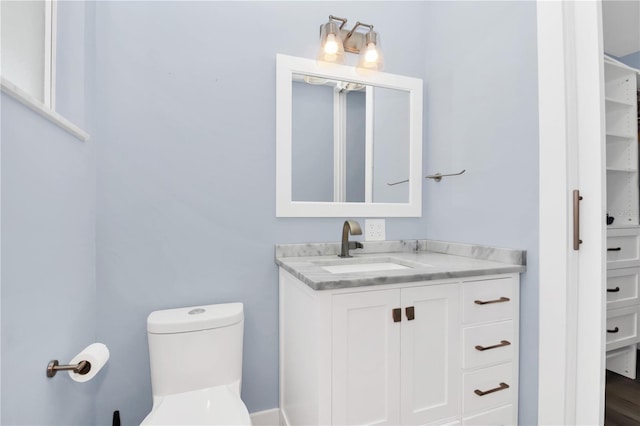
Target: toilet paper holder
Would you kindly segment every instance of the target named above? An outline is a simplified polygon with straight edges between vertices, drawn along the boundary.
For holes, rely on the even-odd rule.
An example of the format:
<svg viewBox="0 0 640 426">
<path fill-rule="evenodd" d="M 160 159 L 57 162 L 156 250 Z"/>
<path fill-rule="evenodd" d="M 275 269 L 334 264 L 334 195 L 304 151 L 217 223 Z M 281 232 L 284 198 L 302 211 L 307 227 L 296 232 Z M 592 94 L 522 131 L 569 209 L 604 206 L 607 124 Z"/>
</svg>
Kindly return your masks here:
<svg viewBox="0 0 640 426">
<path fill-rule="evenodd" d="M 71 365 L 59 365 L 59 360 L 51 360 L 47 367 L 47 377 L 54 377 L 58 371 L 68 371 L 70 370 L 77 374 L 84 375 L 89 373 L 91 369 L 91 363 L 85 360 L 81 361 L 77 364 Z"/>
</svg>

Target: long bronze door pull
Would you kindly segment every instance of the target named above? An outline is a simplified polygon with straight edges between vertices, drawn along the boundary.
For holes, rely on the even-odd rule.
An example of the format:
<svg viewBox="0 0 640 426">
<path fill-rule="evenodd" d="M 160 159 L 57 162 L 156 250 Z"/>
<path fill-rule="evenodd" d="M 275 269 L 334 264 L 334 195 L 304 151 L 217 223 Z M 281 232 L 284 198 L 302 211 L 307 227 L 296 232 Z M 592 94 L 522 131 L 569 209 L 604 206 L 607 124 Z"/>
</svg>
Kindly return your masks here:
<svg viewBox="0 0 640 426">
<path fill-rule="evenodd" d="M 573 250 L 579 250 L 580 246 L 583 242 L 580 238 L 580 201 L 584 199 L 580 194 L 579 190 L 573 190 Z"/>
</svg>

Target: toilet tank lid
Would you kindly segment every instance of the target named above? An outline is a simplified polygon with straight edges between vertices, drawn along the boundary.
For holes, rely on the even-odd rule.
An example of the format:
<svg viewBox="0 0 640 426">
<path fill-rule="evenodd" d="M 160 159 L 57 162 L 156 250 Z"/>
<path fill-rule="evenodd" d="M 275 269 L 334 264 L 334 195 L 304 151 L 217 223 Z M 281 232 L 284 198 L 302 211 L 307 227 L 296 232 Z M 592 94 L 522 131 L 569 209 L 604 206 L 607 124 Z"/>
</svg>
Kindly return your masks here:
<svg viewBox="0 0 640 426">
<path fill-rule="evenodd" d="M 206 305 L 155 311 L 150 314 L 147 319 L 147 332 L 154 334 L 163 334 L 189 332 L 217 328 L 232 325 L 243 320 L 243 303 L 227 303 L 225 304 Z"/>
</svg>

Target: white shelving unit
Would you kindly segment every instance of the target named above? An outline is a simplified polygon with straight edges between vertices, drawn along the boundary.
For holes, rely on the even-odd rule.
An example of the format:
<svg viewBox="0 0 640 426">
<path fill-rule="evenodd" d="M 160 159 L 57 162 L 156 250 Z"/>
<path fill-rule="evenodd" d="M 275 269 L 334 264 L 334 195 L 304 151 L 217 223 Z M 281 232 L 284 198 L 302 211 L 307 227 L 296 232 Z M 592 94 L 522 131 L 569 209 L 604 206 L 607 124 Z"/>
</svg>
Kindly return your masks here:
<svg viewBox="0 0 640 426">
<path fill-rule="evenodd" d="M 604 63 L 605 73 L 606 151 L 607 208 L 609 215 L 614 218 L 613 223 L 607 227 L 607 369 L 635 379 L 636 353 L 637 344 L 640 340 L 640 300 L 639 296 L 640 284 L 640 206 L 638 152 L 637 91 L 640 86 L 640 71 L 628 66 L 606 56 Z"/>
<path fill-rule="evenodd" d="M 638 84 L 638 71 L 614 60 L 609 58 L 605 58 L 605 80 L 606 144 L 607 196 L 607 210 L 610 216 L 614 216 L 614 222 L 608 227 L 613 228 L 639 226 L 640 208 L 638 180 L 639 179 L 638 166 L 637 100 L 636 95 Z"/>
</svg>

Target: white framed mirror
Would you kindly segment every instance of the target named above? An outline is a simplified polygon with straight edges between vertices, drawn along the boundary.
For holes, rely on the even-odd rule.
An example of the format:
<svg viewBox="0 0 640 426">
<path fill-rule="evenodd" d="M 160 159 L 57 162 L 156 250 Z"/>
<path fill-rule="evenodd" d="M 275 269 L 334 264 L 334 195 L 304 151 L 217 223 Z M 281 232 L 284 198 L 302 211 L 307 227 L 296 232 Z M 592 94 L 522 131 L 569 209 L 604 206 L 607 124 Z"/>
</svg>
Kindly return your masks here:
<svg viewBox="0 0 640 426">
<path fill-rule="evenodd" d="M 361 74 L 354 67 L 334 64 L 319 65 L 318 61 L 278 54 L 277 58 L 276 109 L 276 217 L 421 217 L 422 158 L 422 79 L 377 72 Z"/>
</svg>

